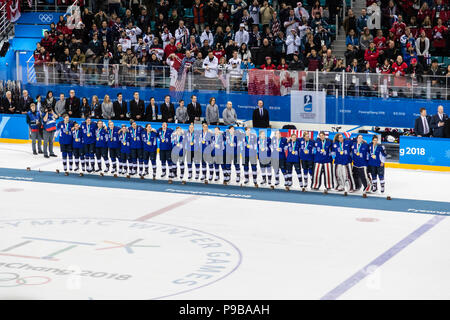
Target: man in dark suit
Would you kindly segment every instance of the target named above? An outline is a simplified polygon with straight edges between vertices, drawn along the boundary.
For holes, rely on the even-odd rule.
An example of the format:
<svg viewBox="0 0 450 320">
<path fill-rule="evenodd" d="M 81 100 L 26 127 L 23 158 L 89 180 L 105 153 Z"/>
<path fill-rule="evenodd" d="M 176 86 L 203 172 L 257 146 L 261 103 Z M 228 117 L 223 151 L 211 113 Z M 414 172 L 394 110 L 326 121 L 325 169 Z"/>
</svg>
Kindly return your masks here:
<svg viewBox="0 0 450 320">
<path fill-rule="evenodd" d="M 200 121 L 200 119 L 202 115 L 202 111 L 200 103 L 197 102 L 197 96 L 193 95 L 191 97 L 191 103 L 188 104 L 187 109 L 188 116 L 189 118 L 188 123 L 193 123 L 196 121 Z"/>
<path fill-rule="evenodd" d="M 33 103 L 34 102 L 32 98 L 28 95 L 28 91 L 27 90 L 23 90 L 23 94 L 19 99 L 18 103 L 18 107 L 16 111 L 18 113 L 26 114 L 29 111 L 31 103 Z"/>
<path fill-rule="evenodd" d="M 145 106 L 144 101 L 139 98 L 139 94 L 138 92 L 134 92 L 134 99 L 130 101 L 130 107 L 131 119 L 139 121 L 142 121 L 145 113 Z"/>
<path fill-rule="evenodd" d="M 145 114 L 145 120 L 150 122 L 154 122 L 158 121 L 158 107 L 153 96 L 150 99 L 150 102 L 146 109 Z"/>
<path fill-rule="evenodd" d="M 0 108 L 2 113 L 11 114 L 12 114 L 16 113 L 18 108 L 17 105 L 16 101 L 12 98 L 12 94 L 11 91 L 7 91 L 4 98 L 2 99 Z"/>
<path fill-rule="evenodd" d="M 431 125 L 430 127 L 431 118 L 427 113 L 426 109 L 421 107 L 420 111 L 420 115 L 415 121 L 414 131 L 417 137 L 430 137 L 431 135 Z"/>
<path fill-rule="evenodd" d="M 122 93 L 118 93 L 117 95 L 117 99 L 113 104 L 113 108 L 115 116 L 114 119 L 117 120 L 126 120 L 127 118 L 127 113 L 128 111 L 127 106 L 127 102 L 123 100 L 123 96 Z"/>
<path fill-rule="evenodd" d="M 438 113 L 432 116 L 430 125 L 433 131 L 433 136 L 436 137 L 444 138 L 445 137 L 445 133 L 444 131 L 445 127 L 445 123 L 448 119 L 448 115 L 444 113 L 443 105 L 439 105 L 441 106 L 438 106 Z"/>
<path fill-rule="evenodd" d="M 252 119 L 253 121 L 253 127 L 256 128 L 269 128 L 270 126 L 269 118 L 269 114 L 268 110 L 263 107 L 263 102 L 262 100 L 258 100 L 258 108 L 254 110 Z"/>
<path fill-rule="evenodd" d="M 66 99 L 65 106 L 66 111 L 70 117 L 80 117 L 80 108 L 81 104 L 79 98 L 75 96 L 75 92 L 74 90 L 70 90 L 68 99 Z"/>
<path fill-rule="evenodd" d="M 165 96 L 165 100 L 163 104 L 161 104 L 160 108 L 162 116 L 162 122 L 166 122 L 170 123 L 171 121 L 173 124 L 175 115 L 175 109 L 173 103 L 170 102 L 170 97 L 171 96 L 167 95 Z"/>
</svg>

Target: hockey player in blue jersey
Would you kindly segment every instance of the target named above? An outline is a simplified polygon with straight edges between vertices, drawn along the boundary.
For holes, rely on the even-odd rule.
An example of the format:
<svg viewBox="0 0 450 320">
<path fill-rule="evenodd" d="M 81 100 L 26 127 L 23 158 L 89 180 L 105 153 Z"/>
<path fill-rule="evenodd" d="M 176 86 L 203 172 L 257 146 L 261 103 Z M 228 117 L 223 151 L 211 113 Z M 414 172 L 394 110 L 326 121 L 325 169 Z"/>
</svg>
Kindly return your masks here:
<svg viewBox="0 0 450 320">
<path fill-rule="evenodd" d="M 85 172 L 84 146 L 83 136 L 82 131 L 80 125 L 76 122 L 74 122 L 73 127 L 72 135 L 73 137 L 72 144 L 74 161 L 75 163 L 75 167 L 74 171 L 77 172 L 79 169 L 79 165 L 81 161 L 81 169 L 82 173 L 80 175 Z"/>
<path fill-rule="evenodd" d="M 101 119 L 97 123 L 97 127 L 95 131 L 95 152 L 97 163 L 97 170 L 94 172 L 101 172 L 102 168 L 102 157 L 105 163 L 105 173 L 109 171 L 108 146 L 107 148 L 108 136 L 106 126 Z"/>
<path fill-rule="evenodd" d="M 297 134 L 292 134 L 290 138 L 287 141 L 287 146 L 286 169 L 286 177 L 285 186 L 287 190 L 292 186 L 293 182 L 293 169 L 295 169 L 300 185 L 302 184 L 302 176 L 300 166 L 300 159 L 299 155 L 300 151 L 300 142 L 297 138 Z"/>
<path fill-rule="evenodd" d="M 171 159 L 172 145 L 172 138 L 173 130 L 167 127 L 167 123 L 163 121 L 162 127 L 157 130 L 160 143 L 159 142 L 160 154 L 160 159 L 162 167 L 162 171 L 161 178 L 165 177 L 167 172 L 167 167 L 169 171 L 169 183 L 171 183 L 174 176 L 172 168 L 173 164 Z"/>
<path fill-rule="evenodd" d="M 128 172 L 128 164 L 132 165 L 131 164 L 131 152 L 130 148 L 131 136 L 126 125 L 124 123 L 119 131 L 120 150 L 119 167 L 119 174 L 127 174 Z M 131 166 L 130 169 L 131 171 Z"/>
<path fill-rule="evenodd" d="M 355 185 L 352 172 L 352 167 L 351 148 L 353 141 L 349 139 L 344 139 L 344 137 L 341 133 L 337 133 L 334 138 L 333 142 L 332 151 L 332 155 L 334 158 L 334 168 L 336 179 L 336 191 L 346 191 L 346 184 L 348 181 L 349 187 L 349 191 L 352 192 Z"/>
<path fill-rule="evenodd" d="M 234 126 L 229 126 L 228 130 L 224 133 L 225 141 L 225 149 L 226 147 L 225 156 L 225 161 L 224 182 L 225 184 L 230 182 L 231 178 L 232 169 L 232 165 L 234 165 L 236 174 L 236 183 L 240 183 L 241 174 L 240 173 L 241 166 L 240 165 L 240 155 L 239 151 L 241 146 L 241 142 L 243 134 L 242 131 L 236 131 Z"/>
<path fill-rule="evenodd" d="M 378 135 L 373 135 L 372 142 L 369 146 L 369 153 L 370 155 L 368 163 L 368 171 L 372 181 L 372 191 L 376 192 L 377 190 L 378 177 L 380 181 L 380 190 L 383 194 L 385 190 L 384 174 L 385 168 L 384 164 L 387 156 L 385 148 L 383 145 L 378 144 Z"/>
<path fill-rule="evenodd" d="M 332 142 L 330 139 L 325 139 L 325 134 L 323 131 L 319 133 L 319 138 L 315 141 L 314 146 L 314 160 L 315 164 L 314 175 L 313 189 L 317 190 L 320 188 L 322 175 L 324 175 L 325 194 L 328 190 L 333 188 L 332 160 L 331 154 Z"/>
<path fill-rule="evenodd" d="M 142 136 L 143 128 L 137 124 L 134 120 L 131 120 L 131 125 L 129 128 L 129 132 L 131 140 L 130 139 L 130 144 L 131 160 L 132 166 L 130 175 L 134 175 L 138 173 L 138 162 L 139 164 L 139 175 L 143 178 L 143 169 L 142 146 Z"/>
<path fill-rule="evenodd" d="M 265 185 L 267 182 L 269 186 L 271 186 L 272 180 L 271 156 L 271 141 L 270 137 L 267 137 L 265 130 L 260 130 L 258 140 L 257 138 L 258 150 L 258 158 L 260 166 L 262 177 L 262 181 L 261 185 Z"/>
<path fill-rule="evenodd" d="M 249 181 L 249 170 L 251 165 L 252 173 L 252 180 L 255 186 L 258 187 L 257 180 L 257 139 L 256 135 L 252 133 L 250 127 L 245 127 L 245 134 L 243 142 L 243 149 L 242 153 L 243 157 L 244 175 L 245 181 L 244 179 L 244 184 L 247 184 Z"/>
<path fill-rule="evenodd" d="M 207 123 L 203 123 L 202 125 L 202 129 L 199 135 L 202 152 L 202 173 L 201 180 L 205 182 L 206 183 L 208 183 L 207 178 L 207 167 L 209 167 L 209 172 L 210 180 L 212 180 L 213 166 L 211 154 L 211 136 L 212 134 L 208 128 L 208 124 Z"/>
<path fill-rule="evenodd" d="M 157 145 L 157 137 L 158 135 L 156 129 L 152 128 L 151 124 L 147 124 L 144 131 L 142 133 L 143 152 L 144 170 L 145 170 L 144 174 L 145 176 L 149 174 L 149 159 L 151 162 L 151 170 L 154 181 L 156 178 L 156 167 Z"/>
<path fill-rule="evenodd" d="M 109 152 L 109 159 L 111 163 L 112 169 L 111 173 L 115 175 L 116 177 L 117 167 L 117 161 L 120 157 L 120 149 L 119 132 L 120 128 L 115 126 L 113 121 L 109 121 L 108 126 L 107 133 L 108 137 L 107 141 L 107 145 Z"/>
<path fill-rule="evenodd" d="M 69 170 L 72 171 L 73 162 L 72 143 L 72 133 L 73 121 L 70 120 L 68 115 L 66 113 L 63 117 L 63 121 L 60 121 L 57 125 L 57 131 L 56 136 L 60 136 L 59 137 L 60 148 L 62 153 L 62 157 L 63 167 L 66 175 L 68 175 L 67 164 L 67 159 L 69 159 Z"/>
<path fill-rule="evenodd" d="M 96 140 L 95 135 L 95 131 L 97 126 L 95 122 L 92 122 L 91 118 L 87 117 L 85 122 L 83 122 L 81 126 L 82 132 L 82 137 L 84 144 L 84 151 L 86 167 L 86 172 L 92 172 L 95 168 L 95 160 L 94 156 L 95 152 L 95 144 Z"/>
<path fill-rule="evenodd" d="M 362 135 L 358 135 L 357 140 L 353 143 L 351 148 L 352 152 L 351 152 L 353 163 L 353 172 L 355 183 L 355 190 L 360 190 L 362 183 L 363 187 L 363 193 L 370 192 L 371 188 L 371 185 L 367 170 L 368 163 L 370 155 L 369 152 L 369 146 L 363 139 Z"/>
<path fill-rule="evenodd" d="M 274 137 L 271 142 L 272 157 L 271 161 L 272 167 L 274 171 L 275 177 L 275 185 L 273 186 L 278 186 L 280 182 L 279 174 L 280 176 L 280 170 L 286 180 L 286 154 L 285 152 L 287 144 L 287 139 L 281 136 L 280 131 L 276 131 Z"/>
<path fill-rule="evenodd" d="M 302 175 L 303 181 L 299 183 L 303 192 L 308 185 L 308 175 L 311 179 L 311 189 L 313 181 L 314 159 L 314 142 L 310 138 L 310 133 L 304 131 L 303 136 L 300 140 L 300 159 L 302 171 Z"/>
<path fill-rule="evenodd" d="M 178 170 L 177 166 L 179 165 L 180 169 L 180 178 L 183 184 L 185 184 L 184 176 L 185 172 L 185 164 L 184 157 L 185 159 L 184 145 L 184 141 L 183 132 L 181 127 L 176 127 L 176 129 L 172 136 L 172 152 L 171 154 L 173 175 L 176 179 Z"/>
<path fill-rule="evenodd" d="M 188 179 L 191 180 L 193 176 L 193 165 L 195 165 L 195 179 L 199 179 L 201 160 L 202 155 L 201 152 L 201 146 L 198 137 L 198 133 L 194 129 L 194 125 L 192 122 L 189 126 L 188 131 L 184 135 L 185 139 L 184 140 L 184 147 L 186 151 L 186 159 L 188 171 Z"/>
<path fill-rule="evenodd" d="M 214 132 L 212 136 L 211 144 L 214 146 L 212 152 L 214 167 L 215 176 L 214 179 L 215 182 L 219 181 L 220 177 L 220 168 L 222 168 L 222 172 L 224 176 L 224 182 L 225 180 L 225 164 L 224 160 L 225 148 L 225 140 L 223 132 L 221 132 L 219 127 L 215 127 Z"/>
</svg>

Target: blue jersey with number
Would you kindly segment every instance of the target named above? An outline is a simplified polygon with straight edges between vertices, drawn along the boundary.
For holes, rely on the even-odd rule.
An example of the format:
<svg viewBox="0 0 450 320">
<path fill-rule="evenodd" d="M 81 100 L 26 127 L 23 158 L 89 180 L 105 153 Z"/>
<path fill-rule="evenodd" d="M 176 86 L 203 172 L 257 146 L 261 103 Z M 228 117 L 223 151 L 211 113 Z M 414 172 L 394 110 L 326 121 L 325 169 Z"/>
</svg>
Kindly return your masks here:
<svg viewBox="0 0 450 320">
<path fill-rule="evenodd" d="M 100 128 L 97 127 L 95 131 L 95 139 L 96 147 L 99 148 L 106 148 L 107 146 L 108 138 L 107 131 L 104 127 Z"/>
<path fill-rule="evenodd" d="M 232 135 L 231 135 L 229 131 L 228 131 L 224 133 L 225 142 L 226 146 L 226 153 L 232 155 L 230 154 L 236 155 L 238 154 L 239 136 L 236 132 Z"/>
<path fill-rule="evenodd" d="M 369 146 L 367 143 L 363 142 L 359 144 L 355 141 L 352 145 L 351 149 L 352 151 L 351 153 L 354 166 L 357 167 L 364 167 L 368 165 L 369 155 Z"/>
<path fill-rule="evenodd" d="M 152 130 L 149 134 L 146 130 L 143 130 L 141 139 L 143 144 L 143 148 L 145 151 L 152 152 L 156 152 L 157 150 L 157 136 L 158 136 L 157 132 L 153 131 Z"/>
<path fill-rule="evenodd" d="M 299 155 L 300 151 L 300 146 L 301 144 L 298 138 L 295 142 L 293 141 L 289 141 L 286 146 L 287 151 L 287 157 L 286 161 L 288 162 L 299 163 L 300 159 Z"/>
<path fill-rule="evenodd" d="M 385 148 L 383 145 L 377 144 L 375 147 L 372 142 L 369 146 L 369 158 L 368 165 L 371 166 L 379 167 L 380 165 L 386 161 L 386 156 L 387 156 Z"/>
<path fill-rule="evenodd" d="M 130 146 L 131 136 L 128 131 L 124 132 L 126 133 L 122 132 L 119 135 L 120 147 L 121 153 L 130 154 L 131 151 Z"/>
<path fill-rule="evenodd" d="M 243 143 L 242 148 L 243 146 L 243 155 L 246 157 L 255 157 L 257 153 L 257 139 L 256 135 L 252 134 L 248 135 L 250 136 L 245 135 L 242 142 Z"/>
<path fill-rule="evenodd" d="M 64 123 L 64 121 L 60 121 L 57 125 L 57 136 L 59 136 L 59 143 L 62 144 L 72 144 L 72 133 L 73 121 L 69 121 L 68 123 Z"/>
<path fill-rule="evenodd" d="M 74 149 L 81 149 L 84 147 L 83 134 L 81 128 L 77 129 L 79 130 L 73 130 L 72 133 L 73 138 L 72 145 Z"/>
<path fill-rule="evenodd" d="M 221 156 L 224 154 L 225 150 L 225 143 L 226 139 L 224 137 L 223 133 L 219 133 L 219 134 L 215 135 L 217 134 L 212 135 L 211 140 L 211 144 L 213 145 L 212 156 Z"/>
<path fill-rule="evenodd" d="M 120 148 L 119 133 L 120 128 L 119 127 L 115 127 L 111 130 L 109 127 L 107 130 L 108 139 L 107 142 L 107 147 L 111 149 L 115 149 Z"/>
<path fill-rule="evenodd" d="M 83 135 L 83 140 L 85 144 L 92 144 L 96 142 L 95 133 L 95 129 L 97 128 L 97 124 L 95 122 L 91 122 L 91 124 L 89 125 L 85 123 L 87 122 L 83 122 L 81 126 L 82 131 Z"/>
<path fill-rule="evenodd" d="M 334 142 L 332 148 L 332 154 L 334 157 L 334 163 L 337 164 L 346 165 L 352 162 L 351 153 L 351 147 L 354 141 L 346 139 L 341 143 L 338 141 Z"/>
<path fill-rule="evenodd" d="M 258 157 L 259 159 L 264 158 L 271 158 L 271 138 L 267 137 L 263 139 L 262 138 L 258 138 L 257 141 L 258 148 L 257 149 L 258 153 Z"/>
<path fill-rule="evenodd" d="M 331 150 L 332 146 L 332 141 L 328 139 L 326 139 L 322 141 L 321 139 L 317 139 L 314 144 L 314 162 L 319 163 L 328 163 L 332 162 Z"/>
<path fill-rule="evenodd" d="M 314 153 L 313 155 L 314 149 L 314 142 L 315 141 L 311 140 L 306 141 L 304 138 L 300 138 L 300 160 L 311 161 L 315 160 L 314 159 Z"/>
<path fill-rule="evenodd" d="M 130 148 L 133 149 L 142 149 L 142 134 L 143 128 L 140 126 L 136 126 L 136 128 L 130 127 L 128 129 L 130 136 Z"/>
<path fill-rule="evenodd" d="M 272 156 L 273 158 L 284 159 L 286 158 L 285 149 L 285 148 L 287 144 L 287 139 L 283 137 L 280 137 L 280 139 L 278 139 L 275 137 L 273 137 L 271 142 L 272 144 L 272 149 L 271 147 L 272 152 Z"/>
<path fill-rule="evenodd" d="M 172 148 L 172 144 L 171 140 L 173 132 L 173 130 L 169 128 L 168 127 L 165 131 L 161 128 L 157 130 L 158 134 L 158 137 L 160 141 L 160 146 L 159 144 L 160 150 L 171 150 Z"/>
</svg>

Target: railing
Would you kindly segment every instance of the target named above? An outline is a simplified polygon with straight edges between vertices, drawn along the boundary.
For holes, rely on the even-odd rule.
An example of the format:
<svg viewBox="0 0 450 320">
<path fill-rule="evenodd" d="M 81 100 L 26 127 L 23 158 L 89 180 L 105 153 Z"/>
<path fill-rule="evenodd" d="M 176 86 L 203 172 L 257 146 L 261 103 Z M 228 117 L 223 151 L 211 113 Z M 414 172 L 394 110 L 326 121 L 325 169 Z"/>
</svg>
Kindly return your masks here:
<svg viewBox="0 0 450 320">
<path fill-rule="evenodd" d="M 0 3 L 0 39 L 2 39 L 8 32 L 10 24 L 10 22 L 7 17 L 7 12 L 6 10 L 7 2 L 3 2 L 5 3 Z"/>
<path fill-rule="evenodd" d="M 168 88 L 173 85 L 179 91 L 207 90 L 222 91 L 246 91 L 250 94 L 269 95 L 288 95 L 292 89 L 301 90 L 326 91 L 327 95 L 332 95 L 337 97 L 356 96 L 388 98 L 394 97 L 430 99 L 450 99 L 450 77 L 424 75 L 415 77 L 411 75 L 403 76 L 398 76 L 391 74 L 338 72 L 265 70 L 255 69 L 247 70 L 219 67 L 216 76 L 210 78 L 203 68 L 192 68 L 187 72 L 186 77 L 178 76 L 172 69 L 173 75 L 168 66 L 155 66 L 110 64 L 106 61 L 102 64 L 87 63 L 79 64 L 46 63 L 42 64 L 34 62 L 30 59 L 27 63 L 27 78 L 29 82 L 35 82 L 45 84 L 61 84 L 102 85 L 115 87 L 126 86 L 157 88 Z"/>
<path fill-rule="evenodd" d="M 70 5 L 59 5 L 57 4 L 58 0 L 50 1 L 46 1 L 32 0 L 30 1 L 26 0 L 22 0 L 21 3 L 21 11 L 24 12 L 37 12 L 41 11 L 58 12 L 65 12 Z M 31 2 L 31 6 L 29 5 Z"/>
</svg>

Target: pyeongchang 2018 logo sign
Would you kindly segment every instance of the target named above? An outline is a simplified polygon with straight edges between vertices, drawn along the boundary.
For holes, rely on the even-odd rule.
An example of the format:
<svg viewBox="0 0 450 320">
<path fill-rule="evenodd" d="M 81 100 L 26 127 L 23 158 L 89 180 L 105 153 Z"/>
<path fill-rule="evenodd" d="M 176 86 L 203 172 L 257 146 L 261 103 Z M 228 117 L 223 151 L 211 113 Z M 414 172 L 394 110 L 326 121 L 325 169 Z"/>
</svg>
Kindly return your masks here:
<svg viewBox="0 0 450 320">
<path fill-rule="evenodd" d="M 33 219 L 0 221 L 0 300 L 19 297 L 45 299 L 156 299 L 168 297 L 187 292 L 209 285 L 224 278 L 237 269 L 241 260 L 241 253 L 232 243 L 220 237 L 201 231 L 184 227 L 151 222 L 142 222 L 126 220 L 90 218 L 64 219 Z"/>
<path fill-rule="evenodd" d="M 301 91 L 291 91 L 291 122 L 298 122 L 321 123 L 325 123 L 325 92 Z"/>
</svg>

